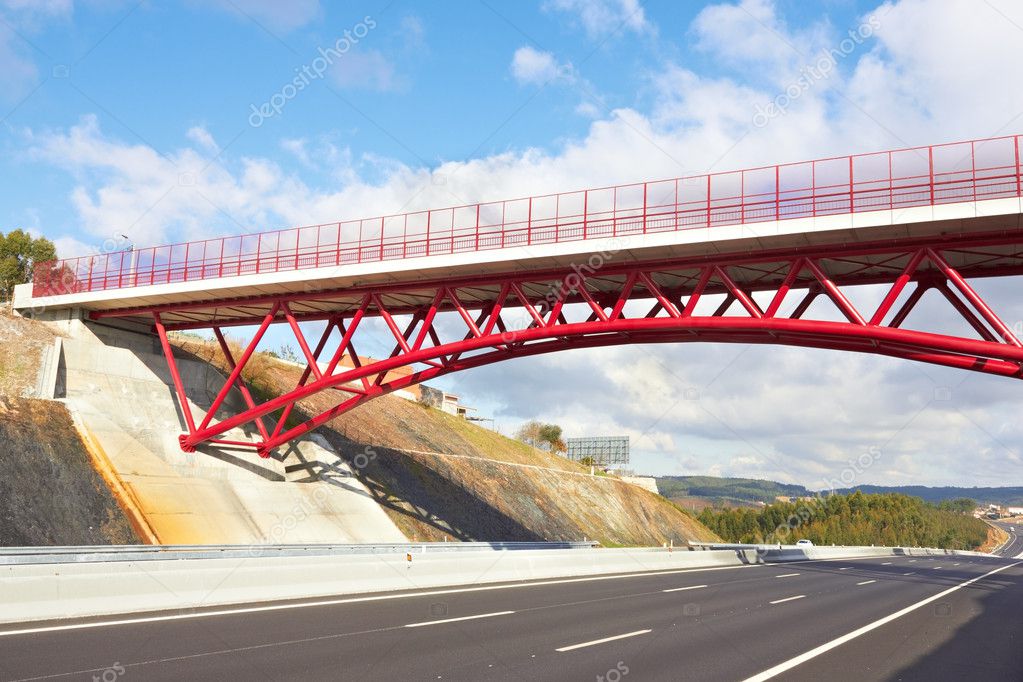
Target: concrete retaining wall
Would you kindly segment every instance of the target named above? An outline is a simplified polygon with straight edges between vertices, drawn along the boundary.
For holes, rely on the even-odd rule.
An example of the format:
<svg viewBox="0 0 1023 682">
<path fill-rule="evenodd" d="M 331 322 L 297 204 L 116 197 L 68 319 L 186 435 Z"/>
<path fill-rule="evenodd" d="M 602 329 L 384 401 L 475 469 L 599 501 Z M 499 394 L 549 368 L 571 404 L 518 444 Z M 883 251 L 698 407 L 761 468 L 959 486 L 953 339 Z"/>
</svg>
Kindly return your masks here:
<svg viewBox="0 0 1023 682">
<path fill-rule="evenodd" d="M 548 578 L 739 565 L 756 562 L 756 554 L 731 551 L 690 552 L 686 551 L 609 549 L 579 550 L 560 550 L 466 552 L 438 554 L 413 554 L 410 562 L 404 554 L 326 557 L 182 560 L 77 564 L 0 566 L 0 622 L 19 622 L 214 606 L 219 605 L 462 585 L 472 585 Z"/>
</svg>

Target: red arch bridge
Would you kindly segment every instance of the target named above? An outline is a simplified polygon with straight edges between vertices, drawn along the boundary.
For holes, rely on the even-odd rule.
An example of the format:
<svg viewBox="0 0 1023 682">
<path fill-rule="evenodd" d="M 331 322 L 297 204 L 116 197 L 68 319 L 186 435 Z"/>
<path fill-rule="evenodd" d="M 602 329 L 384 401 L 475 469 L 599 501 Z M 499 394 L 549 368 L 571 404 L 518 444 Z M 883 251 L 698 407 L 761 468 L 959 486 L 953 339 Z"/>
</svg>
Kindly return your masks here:
<svg viewBox="0 0 1023 682">
<path fill-rule="evenodd" d="M 77 258 L 39 266 L 33 285 L 17 294 L 17 308 L 79 309 L 90 318 L 142 322 L 160 337 L 188 429 L 179 439 L 186 452 L 208 442 L 253 446 L 261 455 L 378 396 L 451 373 L 514 358 L 563 350 L 625 344 L 707 341 L 789 345 L 872 353 L 1016 378 L 1023 376 L 1023 342 L 973 286 L 977 279 L 1023 274 L 1023 193 L 1021 189 L 1021 136 L 1014 136 L 867 154 L 371 218 Z M 205 415 L 192 414 L 171 349 L 167 331 L 212 329 L 232 370 Z M 269 326 L 288 324 L 307 365 L 293 391 L 256 404 L 241 375 Z M 965 332 L 908 328 L 905 320 L 926 293 L 941 300 Z M 362 364 L 357 351 L 373 317 L 382 319 L 394 341 L 390 356 Z M 287 428 L 296 401 L 328 390 L 336 399 L 332 408 Z M 224 328 L 255 326 L 250 343 L 235 358 L 224 339 Z M 214 417 L 232 389 L 240 388 L 248 409 L 221 420 Z M 854 305 L 848 291 L 869 284 L 884 292 L 868 309 Z M 259 431 L 256 442 L 226 440 L 225 432 L 253 423 Z M 301 322 L 326 321 L 319 339 L 306 339 Z"/>
</svg>

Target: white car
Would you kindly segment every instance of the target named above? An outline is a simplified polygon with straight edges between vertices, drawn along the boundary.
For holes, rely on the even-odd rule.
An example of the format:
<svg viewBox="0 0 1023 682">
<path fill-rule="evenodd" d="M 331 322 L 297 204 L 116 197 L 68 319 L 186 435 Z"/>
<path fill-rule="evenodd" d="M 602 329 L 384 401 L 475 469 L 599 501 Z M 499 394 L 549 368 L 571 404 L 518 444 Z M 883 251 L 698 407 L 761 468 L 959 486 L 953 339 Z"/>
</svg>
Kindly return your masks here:
<svg viewBox="0 0 1023 682">
<path fill-rule="evenodd" d="M 796 542 L 796 547 L 810 547 L 814 546 L 812 541 L 805 539 L 801 539 Z"/>
</svg>

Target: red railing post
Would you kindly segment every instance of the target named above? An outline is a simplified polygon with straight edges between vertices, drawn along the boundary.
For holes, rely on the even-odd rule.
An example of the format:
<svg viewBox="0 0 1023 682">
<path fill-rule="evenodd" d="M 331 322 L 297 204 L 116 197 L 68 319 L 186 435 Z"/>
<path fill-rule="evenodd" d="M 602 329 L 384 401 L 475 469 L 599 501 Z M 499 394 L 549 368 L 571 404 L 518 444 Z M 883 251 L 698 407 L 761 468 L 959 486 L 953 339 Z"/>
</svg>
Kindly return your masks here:
<svg viewBox="0 0 1023 682">
<path fill-rule="evenodd" d="M 711 175 L 707 173 L 707 184 L 706 191 L 707 195 L 706 200 L 706 226 L 709 228 L 711 225 Z"/>
<path fill-rule="evenodd" d="M 384 261 L 384 238 L 385 220 L 383 216 L 381 216 L 381 224 L 380 243 L 379 260 Z"/>
<path fill-rule="evenodd" d="M 775 170 L 775 217 L 776 221 L 780 220 L 780 166 L 776 165 Z"/>
<path fill-rule="evenodd" d="M 889 210 L 894 209 L 894 196 L 893 175 L 892 153 L 889 151 L 887 155 L 888 157 L 889 192 Z"/>
<path fill-rule="evenodd" d="M 745 172 L 743 169 L 740 173 L 740 194 L 739 198 L 740 202 L 740 224 L 745 224 L 745 207 L 746 203 L 745 198 Z"/>
<path fill-rule="evenodd" d="M 816 217 L 816 161 L 811 161 L 811 212 L 812 217 Z"/>
<path fill-rule="evenodd" d="M 933 206 L 935 202 L 934 172 L 933 159 L 933 146 L 929 146 L 928 149 L 929 175 L 929 182 L 930 204 Z"/>
<path fill-rule="evenodd" d="M 643 233 L 645 234 L 647 231 L 648 193 L 648 183 L 644 182 L 643 187 Z"/>
<path fill-rule="evenodd" d="M 475 251 L 479 251 L 480 224 L 480 219 L 481 205 L 477 203 L 476 208 L 476 214 L 475 237 Z"/>
<path fill-rule="evenodd" d="M 1015 138 L 1015 157 L 1016 173 L 1017 195 L 1023 197 L 1023 176 L 1021 176 L 1021 161 L 1020 142 L 1021 136 L 1017 135 Z"/>
<path fill-rule="evenodd" d="M 977 191 L 976 172 L 975 149 L 975 142 L 971 141 L 970 143 L 971 147 L 971 181 L 973 196 L 973 201 L 977 202 Z"/>
<path fill-rule="evenodd" d="M 849 207 L 850 213 L 855 212 L 854 203 L 854 157 L 850 154 L 848 167 L 849 176 Z"/>
<path fill-rule="evenodd" d="M 679 231 L 679 215 L 680 211 L 679 202 L 679 180 L 677 177 L 674 182 L 674 221 L 675 225 L 674 227 L 675 231 Z"/>
<path fill-rule="evenodd" d="M 589 190 L 587 189 L 582 192 L 582 238 L 586 239 L 586 223 L 589 216 Z M 1018 162 L 1016 166 L 1019 166 Z"/>
<path fill-rule="evenodd" d="M 430 250 L 430 232 L 431 226 L 432 210 L 427 210 L 427 217 L 428 215 L 426 230 L 426 238 L 425 255 L 429 256 Z"/>
<path fill-rule="evenodd" d="M 531 228 L 532 206 L 533 201 L 531 196 L 528 200 L 527 219 L 527 245 L 531 245 Z"/>
<path fill-rule="evenodd" d="M 612 206 L 612 235 L 617 237 L 617 187 L 614 187 L 612 191 L 613 195 Z"/>
</svg>

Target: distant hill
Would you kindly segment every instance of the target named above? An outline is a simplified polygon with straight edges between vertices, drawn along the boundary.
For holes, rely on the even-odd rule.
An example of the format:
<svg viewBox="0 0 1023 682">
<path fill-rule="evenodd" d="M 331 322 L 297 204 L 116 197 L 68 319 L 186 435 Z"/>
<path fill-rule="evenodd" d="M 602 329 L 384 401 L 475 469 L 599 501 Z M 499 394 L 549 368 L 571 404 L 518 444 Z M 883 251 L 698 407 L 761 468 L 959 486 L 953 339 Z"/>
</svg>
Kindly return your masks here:
<svg viewBox="0 0 1023 682">
<path fill-rule="evenodd" d="M 777 496 L 800 497 L 811 493 L 803 486 L 786 484 L 760 479 L 709 477 L 705 476 L 669 476 L 657 478 L 658 489 L 662 495 L 671 499 L 676 499 L 693 497 L 707 499 L 719 504 L 743 504 L 753 502 L 772 503 Z"/>
<path fill-rule="evenodd" d="M 960 498 L 969 498 L 985 504 L 991 503 L 1006 506 L 1023 506 L 1023 487 L 962 487 L 954 486 L 938 487 L 916 486 L 883 486 L 862 485 L 849 489 L 837 491 L 845 494 L 857 490 L 867 494 L 886 493 L 897 493 L 919 497 L 929 502 L 935 503 L 945 500 Z"/>
<path fill-rule="evenodd" d="M 759 479 L 699 476 L 669 476 L 657 478 L 657 485 L 662 495 L 671 499 L 692 498 L 702 498 L 719 505 L 738 505 L 758 502 L 771 503 L 779 496 L 799 497 L 816 494 L 803 486 Z M 918 497 L 932 503 L 959 498 L 970 498 L 980 503 L 1016 506 L 1023 506 L 1023 487 L 970 487 L 948 486 L 941 487 L 862 485 L 835 491 L 845 494 L 858 490 L 866 494 L 896 493 Z"/>
</svg>

